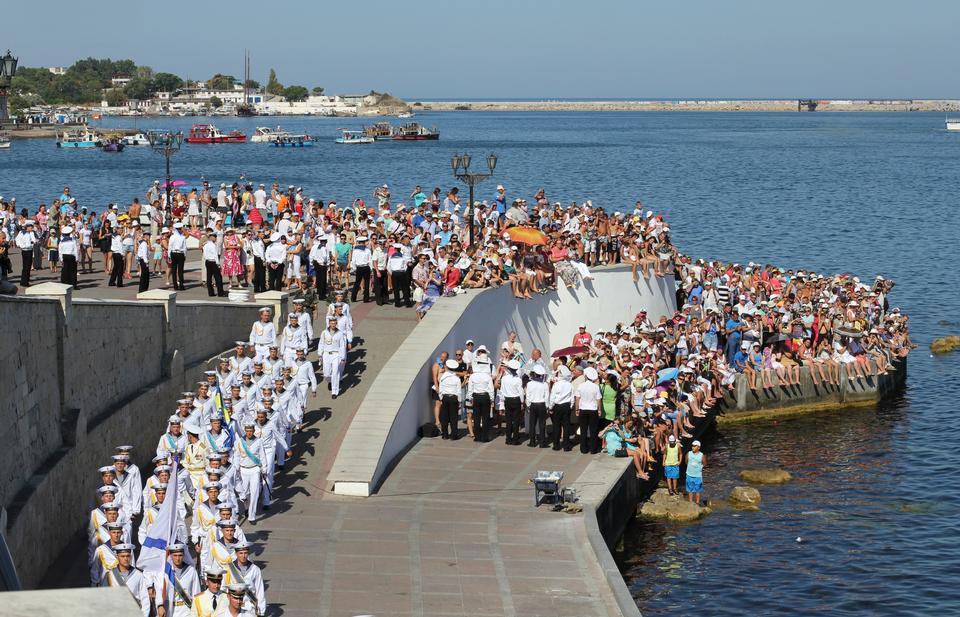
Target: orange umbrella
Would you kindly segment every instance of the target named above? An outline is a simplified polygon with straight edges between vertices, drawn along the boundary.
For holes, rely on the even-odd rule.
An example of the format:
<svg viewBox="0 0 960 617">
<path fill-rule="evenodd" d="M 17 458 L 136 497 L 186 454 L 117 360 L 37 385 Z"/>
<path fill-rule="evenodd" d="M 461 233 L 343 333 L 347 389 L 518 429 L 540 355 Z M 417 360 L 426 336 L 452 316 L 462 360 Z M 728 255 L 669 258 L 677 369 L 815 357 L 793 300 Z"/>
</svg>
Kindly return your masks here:
<svg viewBox="0 0 960 617">
<path fill-rule="evenodd" d="M 515 226 L 507 229 L 505 233 L 512 242 L 530 245 L 546 245 L 549 241 L 548 236 L 536 228 L 528 226 Z"/>
</svg>

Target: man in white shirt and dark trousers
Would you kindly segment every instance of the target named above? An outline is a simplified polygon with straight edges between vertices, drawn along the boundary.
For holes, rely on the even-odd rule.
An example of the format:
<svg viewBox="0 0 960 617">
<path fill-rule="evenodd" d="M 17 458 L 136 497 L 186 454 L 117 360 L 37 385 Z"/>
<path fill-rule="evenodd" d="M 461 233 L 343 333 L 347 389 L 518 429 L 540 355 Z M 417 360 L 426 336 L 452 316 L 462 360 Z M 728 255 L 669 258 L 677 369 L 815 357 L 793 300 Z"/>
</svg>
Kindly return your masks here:
<svg viewBox="0 0 960 617">
<path fill-rule="evenodd" d="M 150 232 L 143 232 L 137 246 L 136 256 L 139 267 L 140 277 L 138 291 L 144 292 L 149 290 L 149 285 L 150 273 L 149 269 L 150 243 L 151 236 Z"/>
<path fill-rule="evenodd" d="M 72 226 L 67 225 L 61 229 L 62 236 L 58 243 L 59 258 L 62 263 L 61 276 L 61 283 L 76 287 L 77 282 L 77 255 L 78 251 L 77 240 L 72 236 L 73 230 Z"/>
<path fill-rule="evenodd" d="M 520 445 L 520 426 L 524 396 L 522 380 L 518 373 L 521 366 L 519 360 L 511 360 L 506 367 L 506 373 L 500 378 L 500 385 L 501 395 L 503 399 L 506 418 L 506 435 L 505 444 L 510 445 Z"/>
<path fill-rule="evenodd" d="M 325 236 L 318 234 L 314 239 L 308 256 L 314 270 L 316 292 L 319 299 L 326 300 L 328 291 L 327 289 L 329 260 L 329 251 Z"/>
<path fill-rule="evenodd" d="M 282 240 L 282 235 L 275 231 L 270 238 L 270 243 L 265 252 L 265 260 L 267 263 L 269 282 L 269 289 L 272 291 L 278 291 L 282 290 L 284 267 L 286 256 L 286 248 Z"/>
<path fill-rule="evenodd" d="M 396 307 L 401 307 L 401 291 L 403 295 L 403 305 L 408 307 L 412 306 L 410 295 L 410 289 L 407 260 L 403 252 L 403 245 L 398 242 L 393 245 L 395 252 L 388 258 L 388 268 L 392 282 L 394 301 Z"/>
<path fill-rule="evenodd" d="M 265 251 L 266 247 L 262 236 L 267 231 L 261 230 L 254 238 L 251 244 L 251 250 L 254 260 L 254 267 L 253 284 L 255 293 L 262 293 L 267 291 L 266 278 L 266 272 L 264 263 Z"/>
<path fill-rule="evenodd" d="M 478 352 L 468 382 L 467 396 L 472 398 L 473 406 L 473 426 L 474 440 L 478 442 L 486 442 L 490 441 L 491 409 L 492 401 L 494 397 L 494 386 L 491 374 L 491 366 L 488 355 L 484 352 Z"/>
<path fill-rule="evenodd" d="M 207 242 L 203 245 L 203 257 L 206 270 L 206 283 L 208 291 L 208 296 L 214 296 L 223 297 L 227 295 L 223 289 L 223 282 L 221 270 L 219 262 L 219 253 L 216 242 L 216 233 L 209 230 Z M 213 284 L 215 280 L 217 290 L 215 294 Z"/>
<path fill-rule="evenodd" d="M 557 377 L 550 390 L 549 407 L 552 420 L 553 438 L 553 450 L 561 450 L 561 433 L 563 450 L 569 452 L 572 448 L 572 439 L 573 427 L 571 421 L 571 407 L 573 395 L 570 370 L 565 366 L 561 365 L 558 370 Z"/>
<path fill-rule="evenodd" d="M 111 248 L 112 268 L 108 286 L 123 287 L 124 251 L 122 238 L 119 227 L 114 227 L 112 231 L 111 242 Z"/>
<path fill-rule="evenodd" d="M 372 261 L 371 252 L 366 244 L 367 240 L 367 236 L 356 236 L 356 243 L 351 255 L 351 266 L 354 270 L 354 282 L 351 295 L 351 302 L 356 302 L 361 283 L 363 280 L 363 302 L 366 303 L 370 302 L 371 263 Z"/>
<path fill-rule="evenodd" d="M 171 262 L 171 279 L 175 290 L 185 290 L 184 275 L 184 271 L 186 252 L 186 239 L 182 232 L 183 225 L 180 221 L 173 225 L 174 229 L 168 241 L 168 251 Z"/>
<path fill-rule="evenodd" d="M 28 219 L 24 224 L 23 229 L 15 236 L 15 244 L 21 250 L 22 266 L 21 279 L 20 283 L 21 287 L 28 287 L 30 284 L 30 274 L 33 264 L 34 248 L 38 241 L 38 238 L 34 230 L 34 222 Z"/>
<path fill-rule="evenodd" d="M 462 386 L 461 380 L 456 371 L 459 367 L 459 363 L 453 359 L 448 359 L 444 365 L 445 370 L 439 376 L 440 422 L 442 439 L 459 439 L 459 429 L 458 425 L 460 402 L 460 394 Z"/>
<path fill-rule="evenodd" d="M 575 412 L 580 428 L 580 451 L 584 454 L 590 453 L 595 454 L 600 451 L 600 442 L 598 438 L 599 406 L 601 399 L 601 394 L 597 384 L 598 374 L 595 368 L 589 367 L 584 370 L 585 381 L 576 388 L 575 395 Z"/>
<path fill-rule="evenodd" d="M 529 436 L 528 446 L 545 448 L 549 446 L 546 436 L 546 405 L 549 393 L 548 387 L 545 382 L 546 370 L 542 365 L 536 364 L 532 369 L 525 393 L 527 405 L 529 410 L 529 419 L 530 423 L 528 428 Z"/>
</svg>

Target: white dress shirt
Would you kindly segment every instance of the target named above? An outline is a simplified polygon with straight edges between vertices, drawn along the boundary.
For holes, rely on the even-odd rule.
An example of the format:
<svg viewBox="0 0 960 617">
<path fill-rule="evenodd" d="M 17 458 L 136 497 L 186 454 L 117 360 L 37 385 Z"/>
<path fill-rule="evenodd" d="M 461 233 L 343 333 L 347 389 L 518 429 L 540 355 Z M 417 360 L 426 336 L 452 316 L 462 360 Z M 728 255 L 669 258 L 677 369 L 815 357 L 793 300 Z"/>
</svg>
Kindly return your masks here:
<svg viewBox="0 0 960 617">
<path fill-rule="evenodd" d="M 583 411 L 597 411 L 601 397 L 600 390 L 596 383 L 589 381 L 585 381 L 577 387 L 575 395 L 579 402 L 579 409 Z"/>
<path fill-rule="evenodd" d="M 179 253 L 186 253 L 186 240 L 185 236 L 177 231 L 171 234 L 168 243 L 168 254 Z"/>
<path fill-rule="evenodd" d="M 219 251 L 217 250 L 217 246 L 215 242 L 209 239 L 203 246 L 203 255 L 204 261 L 211 261 L 219 264 Z"/>
<path fill-rule="evenodd" d="M 500 388 L 503 398 L 519 398 L 523 401 L 524 395 L 522 380 L 518 375 L 508 374 L 502 377 L 500 385 Z"/>
<path fill-rule="evenodd" d="M 439 395 L 441 398 L 448 395 L 455 396 L 459 399 L 461 391 L 461 381 L 459 377 L 454 371 L 447 370 L 441 374 L 439 381 Z"/>
</svg>

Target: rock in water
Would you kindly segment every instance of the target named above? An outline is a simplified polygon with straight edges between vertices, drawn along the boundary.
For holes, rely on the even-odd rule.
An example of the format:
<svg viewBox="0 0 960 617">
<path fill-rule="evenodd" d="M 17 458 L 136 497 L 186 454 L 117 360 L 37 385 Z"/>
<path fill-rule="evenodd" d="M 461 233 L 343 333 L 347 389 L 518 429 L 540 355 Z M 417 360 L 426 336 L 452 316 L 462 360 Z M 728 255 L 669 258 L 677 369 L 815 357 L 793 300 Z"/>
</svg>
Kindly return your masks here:
<svg viewBox="0 0 960 617">
<path fill-rule="evenodd" d="M 640 514 L 645 517 L 660 518 L 677 521 L 693 521 L 713 511 L 708 507 L 701 507 L 678 495 L 672 497 L 666 489 L 657 489 L 648 501 L 644 503 L 640 510 Z"/>
<path fill-rule="evenodd" d="M 931 342 L 930 347 L 931 351 L 935 354 L 947 353 L 955 350 L 960 349 L 960 336 L 948 336 L 936 339 Z"/>
<path fill-rule="evenodd" d="M 738 486 L 733 488 L 728 498 L 730 504 L 736 508 L 743 510 L 749 510 L 754 511 L 759 510 L 759 505 L 761 501 L 761 496 L 759 491 L 753 487 L 743 486 Z"/>
<path fill-rule="evenodd" d="M 741 471 L 740 478 L 748 482 L 759 484 L 778 484 L 790 481 L 793 477 L 786 470 L 773 468 L 775 469 L 750 469 Z"/>
</svg>

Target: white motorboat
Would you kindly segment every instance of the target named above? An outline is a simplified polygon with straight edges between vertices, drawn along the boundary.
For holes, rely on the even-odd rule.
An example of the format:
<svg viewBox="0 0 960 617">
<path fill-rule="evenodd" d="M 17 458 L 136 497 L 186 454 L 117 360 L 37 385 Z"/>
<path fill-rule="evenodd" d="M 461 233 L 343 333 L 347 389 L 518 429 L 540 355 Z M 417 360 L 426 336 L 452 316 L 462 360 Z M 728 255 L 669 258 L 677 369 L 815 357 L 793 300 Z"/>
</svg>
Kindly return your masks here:
<svg viewBox="0 0 960 617">
<path fill-rule="evenodd" d="M 121 138 L 121 142 L 126 146 L 146 146 L 150 145 L 147 135 L 142 132 L 139 132 L 133 135 L 126 135 Z"/>
<path fill-rule="evenodd" d="M 365 144 L 374 143 L 375 139 L 372 137 L 365 135 L 363 130 L 340 129 L 342 134 L 341 136 L 334 141 L 338 144 Z"/>
<path fill-rule="evenodd" d="M 397 118 L 404 119 L 413 117 L 413 113 L 408 111 L 406 111 L 398 114 L 397 113 Z"/>
<path fill-rule="evenodd" d="M 947 131 L 960 131 L 960 118 L 947 118 L 945 121 L 945 127 Z"/>
<path fill-rule="evenodd" d="M 257 127 L 254 134 L 251 136 L 250 141 L 256 143 L 271 143 L 276 142 L 280 137 L 289 136 L 289 132 L 278 126 L 276 128 L 264 127 Z"/>
<path fill-rule="evenodd" d="M 0 136 L 0 149 L 10 149 L 11 145 L 11 141 L 7 138 L 2 136 Z"/>
</svg>

